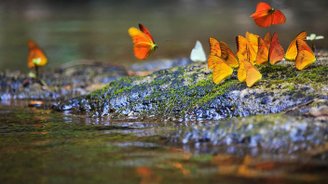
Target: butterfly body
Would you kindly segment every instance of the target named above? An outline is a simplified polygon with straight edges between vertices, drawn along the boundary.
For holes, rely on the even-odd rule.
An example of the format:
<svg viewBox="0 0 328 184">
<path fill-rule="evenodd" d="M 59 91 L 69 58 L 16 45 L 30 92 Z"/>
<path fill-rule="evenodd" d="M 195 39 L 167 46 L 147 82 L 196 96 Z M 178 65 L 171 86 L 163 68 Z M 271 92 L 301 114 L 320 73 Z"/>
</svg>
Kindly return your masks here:
<svg viewBox="0 0 328 184">
<path fill-rule="evenodd" d="M 139 24 L 139 29 L 134 27 L 129 28 L 128 32 L 131 38 L 132 38 L 134 54 L 137 59 L 143 60 L 147 58 L 151 53 L 157 49 L 157 47 L 158 47 L 149 31 L 146 27 L 141 24 Z"/>
</svg>

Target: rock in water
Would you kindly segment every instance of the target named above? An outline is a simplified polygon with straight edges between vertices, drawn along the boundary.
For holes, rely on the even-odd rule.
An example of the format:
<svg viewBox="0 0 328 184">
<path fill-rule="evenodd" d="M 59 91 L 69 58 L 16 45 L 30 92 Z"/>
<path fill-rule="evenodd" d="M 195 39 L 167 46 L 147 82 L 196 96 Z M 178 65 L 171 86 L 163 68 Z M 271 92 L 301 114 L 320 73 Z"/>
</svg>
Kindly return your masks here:
<svg viewBox="0 0 328 184">
<path fill-rule="evenodd" d="M 296 71 L 293 65 L 286 64 L 270 66 L 272 65 L 261 66 L 260 70 L 263 75 L 263 80 L 251 88 L 247 88 L 245 84 L 238 82 L 235 75 L 221 84 L 215 85 L 212 81 L 212 75 L 205 63 L 193 63 L 187 66 L 173 68 L 159 71 L 144 77 L 125 77 L 110 83 L 105 87 L 88 95 L 72 99 L 68 101 L 58 104 L 55 108 L 62 111 L 71 110 L 69 111 L 85 112 L 99 116 L 109 115 L 113 118 L 144 118 L 155 117 L 176 120 L 215 120 L 233 117 L 242 117 L 251 115 L 276 113 L 288 110 L 296 106 L 310 103 L 315 99 L 321 99 L 327 102 L 328 96 L 328 79 L 327 75 L 328 71 L 327 62 L 321 62 L 303 71 Z"/>
</svg>

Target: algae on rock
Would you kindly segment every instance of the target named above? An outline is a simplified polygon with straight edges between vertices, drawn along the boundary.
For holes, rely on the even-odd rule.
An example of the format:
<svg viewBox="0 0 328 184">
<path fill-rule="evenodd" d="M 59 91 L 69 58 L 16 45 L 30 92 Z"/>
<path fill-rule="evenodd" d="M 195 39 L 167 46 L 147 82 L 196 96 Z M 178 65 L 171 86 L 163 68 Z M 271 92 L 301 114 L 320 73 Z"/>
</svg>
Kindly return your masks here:
<svg viewBox="0 0 328 184">
<path fill-rule="evenodd" d="M 252 88 L 247 88 L 245 84 L 238 82 L 235 75 L 225 81 L 221 84 L 216 85 L 212 81 L 212 75 L 205 63 L 193 63 L 187 66 L 168 69 L 159 71 L 144 77 L 125 77 L 112 82 L 102 89 L 85 96 L 78 97 L 62 103 L 58 104 L 55 108 L 59 110 L 67 110 L 90 113 L 94 115 L 109 115 L 114 118 L 119 118 L 126 117 L 131 118 L 154 117 L 185 120 L 213 120 L 231 117 L 241 117 L 250 115 L 276 113 L 281 112 L 298 105 L 308 103 L 317 98 L 327 100 L 328 87 L 327 80 L 328 68 L 326 62 L 320 62 L 303 71 L 296 71 L 293 65 L 286 64 L 261 66 L 260 70 L 263 75 L 263 79 Z"/>
</svg>

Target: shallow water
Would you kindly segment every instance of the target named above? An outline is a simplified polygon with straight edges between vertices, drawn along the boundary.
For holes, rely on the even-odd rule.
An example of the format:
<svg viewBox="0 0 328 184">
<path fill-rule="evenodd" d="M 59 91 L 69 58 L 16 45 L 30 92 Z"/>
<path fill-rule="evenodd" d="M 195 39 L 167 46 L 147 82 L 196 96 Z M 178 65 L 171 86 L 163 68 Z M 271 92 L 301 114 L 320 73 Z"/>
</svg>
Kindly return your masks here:
<svg viewBox="0 0 328 184">
<path fill-rule="evenodd" d="M 131 41 L 126 30 L 131 26 L 137 26 L 138 23 L 142 23 L 149 27 L 160 48 L 149 59 L 164 58 L 174 58 L 182 56 L 188 56 L 196 40 L 201 40 L 208 52 L 207 40 L 209 36 L 214 36 L 219 39 L 227 42 L 235 49 L 234 39 L 237 34 L 243 34 L 248 31 L 263 35 L 268 29 L 257 28 L 249 16 L 254 11 L 257 1 L 247 1 L 239 0 L 233 1 L 213 0 L 199 1 L 195 0 L 187 1 L 182 0 L 172 1 L 148 1 L 144 0 L 138 1 L 127 0 L 123 1 L 86 0 L 82 1 L 55 1 L 49 0 L 45 1 L 37 0 L 22 1 L 2 0 L 0 4 L 0 70 L 9 69 L 15 69 L 26 70 L 26 57 L 27 53 L 26 42 L 29 38 L 36 40 L 45 51 L 49 58 L 49 68 L 65 63 L 82 59 L 99 60 L 112 63 L 127 64 L 136 61 L 132 52 Z M 288 0 L 274 0 L 269 3 L 285 12 L 287 19 L 287 24 L 272 27 L 269 31 L 278 31 L 282 42 L 285 47 L 296 34 L 303 30 L 327 36 L 328 28 L 326 21 L 328 4 L 327 0 L 306 1 Z M 328 41 L 326 39 L 317 42 L 317 47 L 327 47 Z"/>
<path fill-rule="evenodd" d="M 171 141 L 169 136 L 179 131 L 184 126 L 171 122 L 142 122 L 133 120 L 127 121 L 112 121 L 106 118 L 90 118 L 81 115 L 63 114 L 41 109 L 29 108 L 23 103 L 9 106 L 3 103 L 0 107 L 0 183 L 56 183 L 60 182 L 69 183 L 73 182 L 84 183 L 106 182 L 125 183 L 205 183 L 213 182 L 234 183 L 305 183 L 326 181 L 328 167 L 326 162 L 319 159 L 303 158 L 298 155 L 254 154 L 241 146 L 233 147 L 218 146 L 214 147 L 199 144 L 194 145 Z"/>
</svg>

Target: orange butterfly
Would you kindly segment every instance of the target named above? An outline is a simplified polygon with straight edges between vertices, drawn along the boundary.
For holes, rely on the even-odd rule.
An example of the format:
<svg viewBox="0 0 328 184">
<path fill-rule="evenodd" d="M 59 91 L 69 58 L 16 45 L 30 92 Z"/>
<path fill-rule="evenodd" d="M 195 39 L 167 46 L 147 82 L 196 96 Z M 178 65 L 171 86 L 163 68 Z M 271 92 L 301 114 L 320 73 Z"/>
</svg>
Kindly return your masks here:
<svg viewBox="0 0 328 184">
<path fill-rule="evenodd" d="M 279 41 L 278 34 L 275 32 L 272 37 L 269 50 L 269 58 L 270 64 L 274 65 L 275 64 L 281 61 L 284 57 L 284 50 Z"/>
<path fill-rule="evenodd" d="M 262 75 L 257 69 L 250 61 L 250 55 L 251 53 L 249 49 L 249 44 L 246 38 L 242 36 L 238 35 L 236 39 L 237 43 L 237 47 L 238 51 L 237 56 L 239 60 L 239 66 L 237 74 L 237 77 L 240 82 L 246 81 L 246 85 L 249 87 L 251 87 L 262 78 Z"/>
<path fill-rule="evenodd" d="M 256 59 L 256 64 L 263 64 L 267 62 L 268 61 L 273 65 L 279 62 L 283 59 L 284 55 L 284 50 L 279 41 L 277 32 L 276 34 L 275 32 L 271 38 L 271 33 L 267 33 L 264 38 L 265 39 L 259 38 L 259 48 Z"/>
<path fill-rule="evenodd" d="M 213 69 L 213 82 L 217 84 L 221 82 L 225 79 L 232 75 L 233 71 L 232 67 L 233 68 L 239 67 L 238 66 L 238 61 L 234 54 L 229 47 L 225 42 L 220 42 L 214 38 L 210 37 L 209 39 L 210 47 L 210 54 L 208 60 L 208 65 L 209 69 Z"/>
<path fill-rule="evenodd" d="M 138 29 L 134 27 L 129 28 L 128 32 L 130 36 L 132 39 L 134 46 L 134 54 L 137 59 L 143 60 L 147 58 L 158 46 L 156 45 L 152 36 L 147 28 L 141 24 L 139 24 L 139 29 Z"/>
<path fill-rule="evenodd" d="M 268 27 L 275 24 L 283 24 L 286 22 L 286 18 L 284 14 L 279 10 L 273 8 L 268 4 L 264 2 L 260 2 L 257 4 L 256 11 L 249 17 L 252 17 L 257 25 L 261 27 Z"/>
<path fill-rule="evenodd" d="M 34 41 L 30 40 L 28 42 L 28 50 L 29 48 L 28 54 L 28 58 L 27 62 L 28 68 L 36 68 L 40 66 L 43 66 L 47 64 L 47 58 L 43 51 L 39 47 Z"/>
<path fill-rule="evenodd" d="M 303 31 L 299 33 L 291 42 L 287 50 L 285 55 L 285 59 L 291 61 L 295 60 L 295 59 L 297 55 L 297 48 L 296 41 L 299 40 L 305 40 L 307 36 L 307 33 Z"/>
<path fill-rule="evenodd" d="M 308 66 L 316 61 L 316 58 L 313 52 L 306 42 L 305 41 L 301 39 L 297 39 L 296 41 L 297 51 L 297 55 L 295 61 L 295 65 L 298 70 L 302 70 L 308 67 Z"/>
<path fill-rule="evenodd" d="M 246 37 L 240 36 L 240 35 L 236 38 L 240 37 L 239 40 L 240 41 L 242 42 L 242 49 L 246 49 L 243 47 L 247 47 L 249 52 L 250 62 L 253 64 L 255 64 L 257 54 L 258 50 L 258 40 L 259 36 L 258 35 L 247 32 L 246 33 Z M 241 53 L 239 52 L 246 52 L 242 50 L 241 51 L 238 47 L 237 52 L 237 58 Z"/>
</svg>

